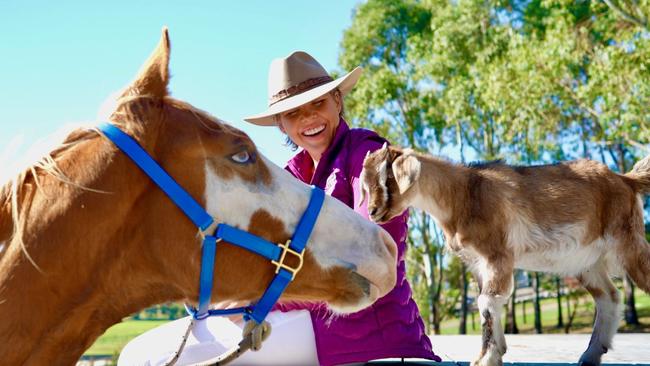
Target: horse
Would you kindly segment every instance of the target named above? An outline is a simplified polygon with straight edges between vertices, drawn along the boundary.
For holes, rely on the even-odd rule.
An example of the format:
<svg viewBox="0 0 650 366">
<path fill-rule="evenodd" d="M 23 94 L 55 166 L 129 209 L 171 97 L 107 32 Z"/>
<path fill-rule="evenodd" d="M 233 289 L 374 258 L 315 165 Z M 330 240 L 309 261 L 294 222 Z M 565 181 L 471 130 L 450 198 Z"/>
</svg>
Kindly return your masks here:
<svg viewBox="0 0 650 366">
<path fill-rule="evenodd" d="M 0 188 L 0 361 L 10 365 L 73 365 L 100 334 L 126 316 L 155 304 L 173 301 L 197 301 L 201 263 L 201 234 L 179 208 L 96 127 L 73 130 L 42 162 L 27 167 Z M 247 231 L 273 243 L 286 243 L 310 200 L 311 189 L 265 158 L 245 133 L 183 101 L 172 98 L 168 92 L 170 43 L 166 27 L 159 43 L 134 80 L 121 92 L 109 121 L 129 135 L 217 221 Z M 349 313 L 365 308 L 392 289 L 395 281 L 396 245 L 387 233 L 332 197 L 326 197 L 310 238 L 301 270 L 283 294 L 282 300 L 326 302 L 334 312 Z M 249 302 L 259 298 L 275 272 L 267 260 L 236 246 L 221 242 L 216 256 L 211 302 Z"/>
<path fill-rule="evenodd" d="M 514 268 L 576 276 L 596 301 L 596 318 L 590 344 L 579 360 L 581 365 L 600 365 L 602 355 L 610 348 L 619 323 L 619 295 L 609 276 L 625 271 L 641 289 L 650 293 L 650 247 L 645 238 L 642 197 L 650 192 L 650 156 L 636 163 L 632 171 L 625 174 L 616 174 L 603 164 L 586 159 L 544 166 L 509 166 L 499 161 L 465 166 L 411 150 L 387 146 L 366 156 L 360 180 L 363 191 L 368 193 L 368 208 L 371 219 L 377 222 L 385 222 L 411 206 L 424 210 L 436 220 L 445 234 L 446 246 L 468 264 L 478 281 L 480 292 L 477 303 L 483 328 L 482 349 L 474 365 L 500 365 L 507 348 L 501 323 L 502 309 L 512 291 Z"/>
</svg>

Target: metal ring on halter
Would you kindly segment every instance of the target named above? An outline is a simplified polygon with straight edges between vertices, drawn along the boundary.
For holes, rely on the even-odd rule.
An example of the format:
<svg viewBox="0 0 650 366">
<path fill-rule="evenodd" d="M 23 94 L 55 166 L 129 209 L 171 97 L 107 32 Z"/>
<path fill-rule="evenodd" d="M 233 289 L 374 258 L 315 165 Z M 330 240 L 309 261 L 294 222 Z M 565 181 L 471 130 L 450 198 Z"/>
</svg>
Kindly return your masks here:
<svg viewBox="0 0 650 366">
<path fill-rule="evenodd" d="M 216 232 L 218 228 L 219 224 L 219 222 L 213 218 L 213 220 L 211 224 L 206 228 L 205 229 L 200 231 L 201 238 L 204 239 L 208 236 L 213 236 Z M 217 242 L 220 241 L 219 239 Z"/>
<path fill-rule="evenodd" d="M 303 260 L 304 251 L 298 252 L 290 248 L 291 241 L 290 238 L 287 242 L 283 244 L 279 243 L 278 245 L 282 250 L 281 256 L 278 261 L 271 260 L 272 264 L 276 266 L 275 274 L 279 274 L 280 269 L 284 269 L 288 271 L 292 274 L 292 280 L 295 279 L 296 274 L 300 271 L 303 265 L 304 259 Z M 298 265 L 294 268 L 284 263 L 287 253 L 291 254 L 295 257 L 297 257 L 299 261 Z"/>
</svg>

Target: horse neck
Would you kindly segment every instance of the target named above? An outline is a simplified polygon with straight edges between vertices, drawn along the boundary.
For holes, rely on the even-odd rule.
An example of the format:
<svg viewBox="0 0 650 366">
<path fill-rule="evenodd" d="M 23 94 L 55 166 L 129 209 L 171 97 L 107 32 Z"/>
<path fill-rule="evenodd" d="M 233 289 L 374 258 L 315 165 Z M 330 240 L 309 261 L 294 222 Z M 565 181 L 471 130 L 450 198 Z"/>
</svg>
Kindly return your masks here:
<svg viewBox="0 0 650 366">
<path fill-rule="evenodd" d="M 10 342 L 0 342 L 0 358 L 4 363 L 33 365 L 50 364 L 73 364 L 98 336 L 110 326 L 136 311 L 154 304 L 181 298 L 183 294 L 159 272 L 156 265 L 141 263 L 145 249 L 137 247 L 143 243 L 160 243 L 163 239 L 156 236 L 156 230 L 144 231 L 145 227 L 153 226 L 152 222 L 125 219 L 142 214 L 138 209 L 147 200 L 145 191 L 152 189 L 151 184 L 123 155 L 109 156 L 111 150 L 105 148 L 100 151 L 91 151 L 85 154 L 76 154 L 74 161 L 61 159 L 59 166 L 72 180 L 84 186 L 113 192 L 122 184 L 127 188 L 118 191 L 130 193 L 118 196 L 92 192 L 54 181 L 54 177 L 42 177 L 41 184 L 56 200 L 49 199 L 42 194 L 27 188 L 20 205 L 30 211 L 20 215 L 26 219 L 0 259 L 0 338 Z M 91 167 L 94 178 L 85 180 L 73 170 L 73 166 Z M 21 236 L 24 250 L 17 240 Z M 34 264 L 25 255 L 26 250 Z"/>
</svg>

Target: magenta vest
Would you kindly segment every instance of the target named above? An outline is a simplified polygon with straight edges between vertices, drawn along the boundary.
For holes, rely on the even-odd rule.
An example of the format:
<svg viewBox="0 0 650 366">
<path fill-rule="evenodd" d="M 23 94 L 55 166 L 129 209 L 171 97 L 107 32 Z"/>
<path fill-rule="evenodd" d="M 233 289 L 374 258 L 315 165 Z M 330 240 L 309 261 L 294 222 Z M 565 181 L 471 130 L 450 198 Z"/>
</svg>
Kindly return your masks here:
<svg viewBox="0 0 650 366">
<path fill-rule="evenodd" d="M 405 260 L 408 211 L 382 226 L 394 239 L 398 247 L 397 282 L 395 289 L 368 308 L 356 313 L 332 318 L 325 305 L 281 304 L 276 306 L 276 310 L 287 311 L 307 308 L 311 313 L 319 361 L 321 365 L 333 365 L 366 361 L 384 358 L 422 358 L 440 361 L 439 357 L 434 354 L 416 304 L 411 297 L 411 289 L 405 274 Z M 371 131 L 363 129 L 350 129 L 345 121 L 341 119 L 332 143 L 322 156 L 313 177 L 309 177 L 313 164 L 311 157 L 303 150 L 297 153 L 288 163 L 285 169 L 305 183 L 312 184 L 324 189 L 326 193 L 338 199 L 368 219 L 367 202 L 357 208 L 360 195 L 358 180 L 366 153 L 381 148 L 386 140 Z"/>
</svg>

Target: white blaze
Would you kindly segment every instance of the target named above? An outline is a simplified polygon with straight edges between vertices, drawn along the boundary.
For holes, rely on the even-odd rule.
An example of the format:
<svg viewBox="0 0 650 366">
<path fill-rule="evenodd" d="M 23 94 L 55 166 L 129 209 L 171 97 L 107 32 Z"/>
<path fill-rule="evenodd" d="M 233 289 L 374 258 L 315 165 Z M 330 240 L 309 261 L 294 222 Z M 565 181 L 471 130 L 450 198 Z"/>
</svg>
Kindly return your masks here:
<svg viewBox="0 0 650 366">
<path fill-rule="evenodd" d="M 296 179 L 287 172 L 259 155 L 271 172 L 271 183 L 267 186 L 261 182 L 251 183 L 243 180 L 237 176 L 231 179 L 224 179 L 218 176 L 209 165 L 206 165 L 206 204 L 208 213 L 218 220 L 241 229 L 247 229 L 252 215 L 259 209 L 265 210 L 283 223 L 284 229 L 289 235 L 293 235 L 298 222 L 307 206 L 311 193 L 310 187 Z M 326 268 L 336 265 L 345 266 L 350 263 L 358 266 L 370 262 L 379 263 L 383 249 L 377 226 L 369 222 L 339 201 L 330 197 L 326 197 L 307 247 L 322 267 Z M 368 239 L 375 239 L 373 245 Z"/>
</svg>

